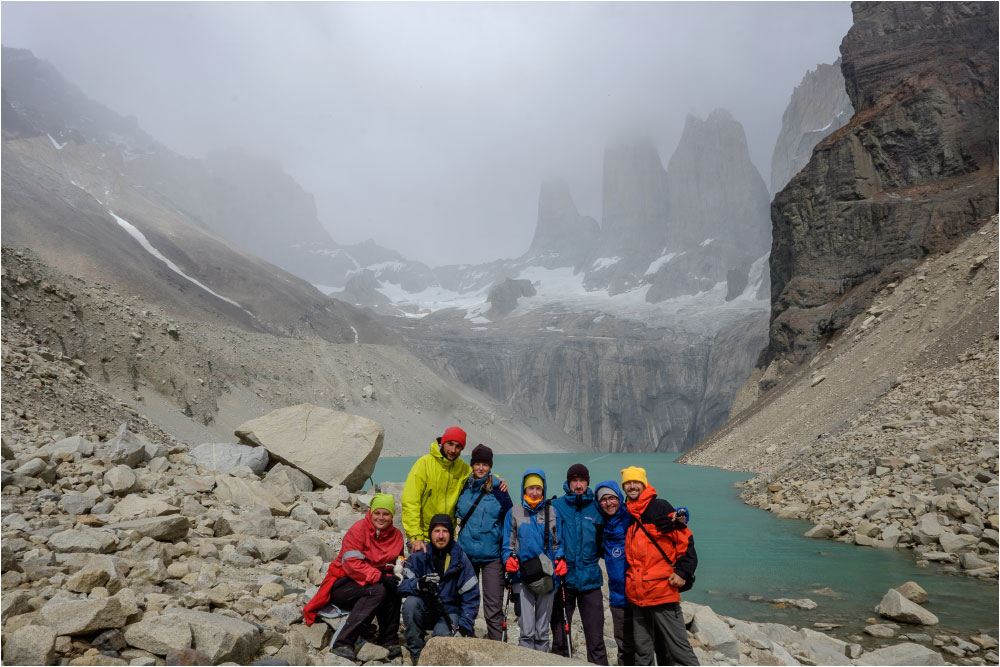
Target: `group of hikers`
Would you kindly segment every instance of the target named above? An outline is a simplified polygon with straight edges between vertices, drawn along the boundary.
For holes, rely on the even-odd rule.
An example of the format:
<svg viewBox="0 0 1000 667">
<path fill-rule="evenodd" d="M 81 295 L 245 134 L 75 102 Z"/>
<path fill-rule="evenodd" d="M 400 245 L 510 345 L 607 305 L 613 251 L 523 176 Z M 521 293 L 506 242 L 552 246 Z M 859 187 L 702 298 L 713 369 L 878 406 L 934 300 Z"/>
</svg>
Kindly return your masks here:
<svg viewBox="0 0 1000 667">
<path fill-rule="evenodd" d="M 393 524 L 396 500 L 389 494 L 376 493 L 365 516 L 350 528 L 317 593 L 304 608 L 303 617 L 309 626 L 320 616 L 347 614 L 333 638 L 331 652 L 355 661 L 357 648 L 367 636 L 389 651 L 389 659 L 402 656 L 397 634 L 402 613 L 406 646 L 415 665 L 430 633 L 436 636 L 472 636 L 481 601 L 488 639 L 507 642 L 507 609 L 513 598 L 522 646 L 569 657 L 573 652 L 570 629 L 574 614 L 579 610 L 589 663 L 608 665 L 604 636 L 603 574 L 598 561 L 603 558 L 609 586 L 609 600 L 619 665 L 699 665 L 688 641 L 679 596 L 693 584 L 697 560 L 686 508 L 676 508 L 658 496 L 641 467 L 623 468 L 621 482 L 603 481 L 591 490 L 589 470 L 580 462 L 569 467 L 561 496 L 549 496 L 545 472 L 528 468 L 521 477 L 519 502 L 512 502 L 505 480 L 492 474 L 493 451 L 481 443 L 471 451 L 471 465 L 460 459 L 468 437 L 463 429 L 453 425 L 431 444 L 430 453 L 417 460 L 409 472 L 401 498 L 403 535 Z"/>
</svg>

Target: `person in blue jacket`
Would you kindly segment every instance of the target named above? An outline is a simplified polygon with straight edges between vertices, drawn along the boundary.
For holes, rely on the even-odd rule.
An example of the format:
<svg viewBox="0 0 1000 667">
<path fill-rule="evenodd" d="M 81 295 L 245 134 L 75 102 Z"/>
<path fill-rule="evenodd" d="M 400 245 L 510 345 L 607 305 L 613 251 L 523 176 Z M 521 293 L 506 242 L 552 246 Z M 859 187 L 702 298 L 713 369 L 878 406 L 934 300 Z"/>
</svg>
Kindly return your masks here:
<svg viewBox="0 0 1000 667">
<path fill-rule="evenodd" d="M 522 479 L 522 498 L 507 514 L 505 520 L 501 556 L 505 563 L 505 568 L 515 579 L 515 586 L 521 597 L 519 621 L 520 633 L 519 645 L 544 652 L 550 649 L 549 626 L 554 595 L 561 576 L 566 574 L 567 568 L 565 560 L 558 514 L 550 508 L 547 513 L 545 473 L 539 469 L 527 469 Z M 530 561 L 542 553 L 554 566 L 552 571 L 554 588 L 543 594 L 536 594 L 528 583 L 521 580 L 521 564 Z"/>
<path fill-rule="evenodd" d="M 603 552 L 603 528 L 604 518 L 589 487 L 590 479 L 589 471 L 585 465 L 577 462 L 568 469 L 563 496 L 553 499 L 552 506 L 559 514 L 568 572 L 563 581 L 564 597 L 557 593 L 552 616 L 553 643 L 552 652 L 564 656 L 569 656 L 566 634 L 563 623 L 571 624 L 575 609 L 579 607 L 586 645 L 588 662 L 599 665 L 607 665 L 608 661 L 604 638 L 604 604 L 602 591 L 603 575 L 598 562 Z"/>
<path fill-rule="evenodd" d="M 406 598 L 401 607 L 407 646 L 415 665 L 426 642 L 425 633 L 431 629 L 434 636 L 451 636 L 455 634 L 471 637 L 474 633 L 474 623 L 479 607 L 479 595 L 478 584 L 471 562 L 452 536 L 452 520 L 448 514 L 438 514 L 433 516 L 429 525 L 429 549 L 414 552 L 404 564 L 402 580 L 398 587 L 398 593 Z"/>
<path fill-rule="evenodd" d="M 609 603 L 613 624 L 613 631 L 618 650 L 618 665 L 634 665 L 634 658 L 631 637 L 626 635 L 624 631 L 627 600 L 625 594 L 625 573 L 628 566 L 625 553 L 625 540 L 627 528 L 631 520 L 631 516 L 625 506 L 625 500 L 617 481 L 608 480 L 598 484 L 595 489 L 597 504 L 604 518 L 603 543 L 603 556 L 609 584 Z"/>
<path fill-rule="evenodd" d="M 471 459 L 472 471 L 458 499 L 456 510 L 456 516 L 460 523 L 458 542 L 472 563 L 473 568 L 481 583 L 481 593 L 484 618 L 487 626 L 487 638 L 498 641 L 502 639 L 502 609 L 505 569 L 500 559 L 504 520 L 512 505 L 509 493 L 500 490 L 500 480 L 491 474 L 493 463 L 493 451 L 488 447 L 480 443 L 472 452 Z"/>
</svg>

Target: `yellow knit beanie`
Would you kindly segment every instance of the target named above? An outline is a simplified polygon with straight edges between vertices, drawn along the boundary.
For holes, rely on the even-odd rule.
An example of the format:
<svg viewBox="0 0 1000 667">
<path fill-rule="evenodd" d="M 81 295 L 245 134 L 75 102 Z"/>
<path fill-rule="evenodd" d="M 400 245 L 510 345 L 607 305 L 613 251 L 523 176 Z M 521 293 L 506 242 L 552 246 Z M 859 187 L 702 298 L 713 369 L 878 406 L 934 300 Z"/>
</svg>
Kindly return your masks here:
<svg viewBox="0 0 1000 667">
<path fill-rule="evenodd" d="M 544 488 L 544 484 L 542 479 L 539 475 L 535 474 L 529 474 L 524 477 L 523 484 L 523 488 L 527 488 L 531 486 L 538 486 Z"/>
<path fill-rule="evenodd" d="M 637 481 L 641 483 L 646 487 L 650 487 L 649 486 L 645 469 L 638 467 L 631 466 L 621 470 L 622 476 L 621 484 L 624 488 L 625 483 L 631 481 Z"/>
</svg>

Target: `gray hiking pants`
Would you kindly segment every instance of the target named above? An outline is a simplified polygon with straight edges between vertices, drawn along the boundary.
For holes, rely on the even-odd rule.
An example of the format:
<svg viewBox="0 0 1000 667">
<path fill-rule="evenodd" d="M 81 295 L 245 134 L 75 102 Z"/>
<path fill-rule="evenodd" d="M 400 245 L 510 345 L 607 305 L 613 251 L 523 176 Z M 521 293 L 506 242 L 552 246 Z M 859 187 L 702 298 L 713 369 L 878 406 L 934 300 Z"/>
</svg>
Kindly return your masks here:
<svg viewBox="0 0 1000 667">
<path fill-rule="evenodd" d="M 636 665 L 653 665 L 655 652 L 654 647 L 655 639 L 662 637 L 665 641 L 671 663 L 675 665 L 696 665 L 700 664 L 689 643 L 680 603 L 676 602 L 649 607 L 632 605 L 632 625 Z"/>
<path fill-rule="evenodd" d="M 518 620 L 520 631 L 519 645 L 547 653 L 550 647 L 550 638 L 549 627 L 555 591 L 551 591 L 544 596 L 536 596 L 528 586 L 518 583 L 513 586 L 520 591 L 520 604 L 521 614 Z"/>
</svg>

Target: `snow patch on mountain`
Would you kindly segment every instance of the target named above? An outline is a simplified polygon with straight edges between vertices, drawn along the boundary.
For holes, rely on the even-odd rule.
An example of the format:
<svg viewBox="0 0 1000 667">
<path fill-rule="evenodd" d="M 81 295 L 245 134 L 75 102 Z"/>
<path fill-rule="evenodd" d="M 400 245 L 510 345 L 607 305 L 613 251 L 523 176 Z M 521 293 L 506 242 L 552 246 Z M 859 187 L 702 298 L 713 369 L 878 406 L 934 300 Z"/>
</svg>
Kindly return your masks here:
<svg viewBox="0 0 1000 667">
<path fill-rule="evenodd" d="M 656 273 L 663 266 L 676 257 L 685 254 L 683 251 L 679 253 L 668 253 L 651 262 L 644 275 L 648 276 Z"/>
<path fill-rule="evenodd" d="M 197 280 L 187 275 L 174 263 L 157 250 L 148 240 L 144 234 L 133 225 L 108 209 L 108 212 L 124 230 L 138 242 L 142 248 L 154 257 L 162 262 L 170 269 L 187 280 L 215 297 L 239 308 L 252 317 L 255 317 L 239 303 L 221 295 Z"/>
</svg>

